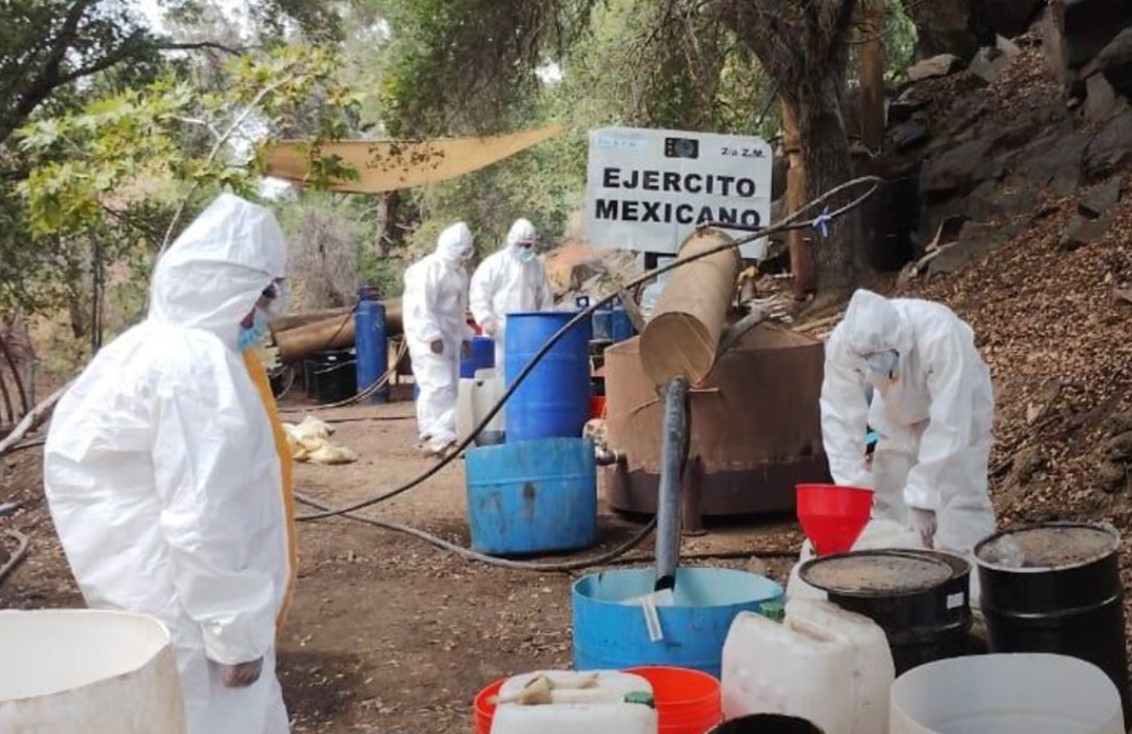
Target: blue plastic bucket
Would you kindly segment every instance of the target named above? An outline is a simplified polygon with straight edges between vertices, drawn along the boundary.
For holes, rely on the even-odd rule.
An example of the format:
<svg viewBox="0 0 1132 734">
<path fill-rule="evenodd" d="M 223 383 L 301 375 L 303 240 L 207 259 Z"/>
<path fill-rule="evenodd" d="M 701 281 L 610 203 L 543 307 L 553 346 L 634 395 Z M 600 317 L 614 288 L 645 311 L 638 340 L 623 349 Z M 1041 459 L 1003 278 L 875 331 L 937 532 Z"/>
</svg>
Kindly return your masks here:
<svg viewBox="0 0 1132 734">
<path fill-rule="evenodd" d="M 517 442 L 558 437 L 579 438 L 589 413 L 590 382 L 589 343 L 592 325 L 584 319 L 573 328 L 541 359 L 508 400 L 505 418 L 506 441 Z M 553 335 L 577 314 L 570 312 L 508 313 L 506 324 L 505 357 L 505 378 L 507 387 L 513 383 L 514 378 Z"/>
<path fill-rule="evenodd" d="M 610 313 L 610 337 L 614 343 L 617 343 L 631 338 L 635 332 L 632 322 L 629 317 L 623 306 L 615 306 Z"/>
<path fill-rule="evenodd" d="M 744 571 L 723 568 L 683 567 L 677 569 L 674 605 L 656 607 L 663 639 L 655 642 L 650 639 L 642 605 L 621 603 L 649 593 L 654 588 L 655 570 L 650 567 L 608 571 L 583 577 L 574 584 L 572 592 L 573 653 L 575 670 L 619 669 L 644 665 L 669 665 L 691 668 L 720 677 L 723 645 L 733 619 L 742 611 L 771 614 L 772 605 L 782 604 L 783 588 L 769 579 Z"/>
<path fill-rule="evenodd" d="M 384 304 L 372 299 L 370 291 L 364 288 L 359 291 L 360 298 L 355 311 L 355 339 L 357 386 L 359 392 L 365 390 L 383 377 L 388 369 L 388 354 Z M 387 401 L 390 392 L 387 384 L 365 399 L 369 403 L 382 403 Z"/>
<path fill-rule="evenodd" d="M 596 538 L 597 496 L 593 443 L 589 440 L 578 438 L 556 438 L 468 449 L 465 456 L 467 516 L 472 546 L 475 551 L 496 555 L 514 555 L 583 548 L 592 544 Z"/>
<path fill-rule="evenodd" d="M 494 367 L 494 354 L 495 342 L 491 337 L 475 336 L 470 342 L 469 355 L 461 355 L 459 374 L 460 378 L 474 378 L 476 370 L 483 369 L 489 369 Z"/>
</svg>

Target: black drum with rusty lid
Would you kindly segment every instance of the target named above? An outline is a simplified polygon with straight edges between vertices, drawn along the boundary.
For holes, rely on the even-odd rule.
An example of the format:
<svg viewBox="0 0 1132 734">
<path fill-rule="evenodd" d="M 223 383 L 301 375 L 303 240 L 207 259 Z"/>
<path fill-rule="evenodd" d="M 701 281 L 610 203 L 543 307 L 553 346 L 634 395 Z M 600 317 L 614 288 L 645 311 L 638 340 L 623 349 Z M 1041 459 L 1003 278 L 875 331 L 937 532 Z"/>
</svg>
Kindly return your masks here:
<svg viewBox="0 0 1132 734">
<path fill-rule="evenodd" d="M 807 583 L 826 592 L 830 601 L 845 609 L 869 617 L 883 629 L 889 642 L 897 675 L 927 662 L 965 654 L 969 646 L 968 634 L 972 623 L 969 600 L 970 565 L 960 557 L 937 551 L 897 549 L 879 549 L 859 551 L 820 557 L 805 563 L 800 570 L 800 577 Z"/>
<path fill-rule="evenodd" d="M 1121 537 L 1112 527 L 1079 523 L 1053 523 L 998 533 L 979 543 L 974 550 L 981 588 L 981 609 L 986 619 L 990 652 L 1050 652 L 1076 657 L 1097 665 L 1111 678 L 1121 694 L 1126 721 L 1132 721 L 1132 698 L 1129 691 L 1122 584 L 1119 559 Z"/>
</svg>

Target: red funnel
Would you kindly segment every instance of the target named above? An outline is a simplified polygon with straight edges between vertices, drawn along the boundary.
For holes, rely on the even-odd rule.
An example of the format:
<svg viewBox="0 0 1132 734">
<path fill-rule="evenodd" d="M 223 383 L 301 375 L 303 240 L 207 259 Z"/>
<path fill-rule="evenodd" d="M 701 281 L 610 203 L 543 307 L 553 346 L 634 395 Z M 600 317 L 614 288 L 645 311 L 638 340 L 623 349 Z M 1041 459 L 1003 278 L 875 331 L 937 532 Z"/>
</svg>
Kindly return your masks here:
<svg viewBox="0 0 1132 734">
<path fill-rule="evenodd" d="M 825 484 L 796 484 L 797 516 L 805 533 L 812 543 L 818 555 L 848 552 L 869 520 L 873 496 L 873 490 L 863 488 Z"/>
</svg>

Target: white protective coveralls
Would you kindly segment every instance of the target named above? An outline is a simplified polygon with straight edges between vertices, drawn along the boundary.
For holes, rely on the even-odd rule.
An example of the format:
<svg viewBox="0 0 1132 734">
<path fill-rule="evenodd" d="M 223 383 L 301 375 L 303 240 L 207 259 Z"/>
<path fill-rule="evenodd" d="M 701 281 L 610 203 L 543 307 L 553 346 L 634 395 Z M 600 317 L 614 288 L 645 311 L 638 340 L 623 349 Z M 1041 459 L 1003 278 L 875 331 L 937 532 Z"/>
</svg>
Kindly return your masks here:
<svg viewBox="0 0 1132 734">
<path fill-rule="evenodd" d="M 436 250 L 408 268 L 404 275 L 403 314 L 404 328 L 416 383 L 419 389 L 416 405 L 419 436 L 426 451 L 439 452 L 456 441 L 456 411 L 458 392 L 459 362 L 462 344 L 472 336 L 466 321 L 468 280 L 464 264 L 472 254 L 473 242 L 471 232 L 465 223 L 459 222 L 444 230 L 439 237 Z M 432 344 L 440 341 L 440 353 L 434 352 Z"/>
<path fill-rule="evenodd" d="M 910 524 L 917 509 L 935 513 L 934 547 L 964 555 L 995 529 L 995 516 L 988 492 L 988 464 L 992 439 L 993 395 L 989 370 L 976 349 L 972 329 L 945 306 L 920 299 L 888 299 L 863 289 L 853 295 L 844 318 L 828 338 L 821 402 L 823 441 L 834 483 L 874 488 L 873 516 Z M 891 375 L 873 373 L 865 358 L 894 349 L 899 358 Z M 871 467 L 865 457 L 866 423 L 879 434 Z M 875 388 L 871 406 L 866 402 L 866 383 L 871 381 Z"/>
<path fill-rule="evenodd" d="M 533 247 L 537 234 L 533 224 L 525 219 L 518 219 L 512 225 L 506 239 L 506 246 L 483 261 L 472 276 L 469 297 L 472 314 L 485 333 L 495 339 L 495 362 L 497 374 L 503 375 L 504 344 L 506 316 L 510 313 L 546 311 L 554 305 L 544 266 L 536 256 Z"/>
<path fill-rule="evenodd" d="M 171 629 L 190 734 L 274 734 L 289 731 L 288 719 L 275 671 L 276 616 L 281 608 L 290 576 L 280 465 L 267 413 L 236 347 L 240 321 L 250 312 L 263 290 L 285 272 L 285 242 L 272 213 L 232 195 L 221 195 L 184 232 L 156 265 L 148 317 L 101 350 L 57 406 L 46 443 L 44 465 L 46 497 L 66 555 L 87 604 L 92 608 L 127 610 L 154 615 Z M 225 688 L 222 667 L 264 658 L 260 678 L 247 688 Z"/>
</svg>

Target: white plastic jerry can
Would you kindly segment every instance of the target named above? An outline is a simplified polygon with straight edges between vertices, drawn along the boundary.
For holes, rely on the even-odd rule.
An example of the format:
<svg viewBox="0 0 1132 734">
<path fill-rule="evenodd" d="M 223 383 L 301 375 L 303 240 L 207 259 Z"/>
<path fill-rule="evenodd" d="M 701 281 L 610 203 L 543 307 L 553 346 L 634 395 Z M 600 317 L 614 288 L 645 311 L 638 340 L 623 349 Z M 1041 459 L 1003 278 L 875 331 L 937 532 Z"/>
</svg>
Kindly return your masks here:
<svg viewBox="0 0 1132 734">
<path fill-rule="evenodd" d="M 849 681 L 853 726 L 850 730 L 853 734 L 883 733 L 887 730 L 889 719 L 890 690 L 895 676 L 894 662 L 886 635 L 883 629 L 868 617 L 846 610 L 826 601 L 802 599 L 789 601 L 786 606 L 785 625 L 794 627 L 803 621 L 843 635 L 850 645 L 852 652 L 850 658 L 852 669 Z"/>
<path fill-rule="evenodd" d="M 502 368 L 498 369 L 482 369 L 476 371 L 473 388 L 472 407 L 473 426 L 478 425 L 504 394 L 505 390 Z M 479 437 L 477 445 L 495 445 L 502 441 L 505 425 L 504 421 L 506 406 L 503 406 L 489 422 Z"/>
<path fill-rule="evenodd" d="M 809 720 L 827 734 L 885 734 L 888 724 L 888 691 L 893 681 L 894 667 L 884 632 L 870 619 L 845 611 L 823 600 L 802 600 L 789 602 L 784 623 L 777 623 L 754 613 L 741 613 L 733 622 L 724 646 L 722 662 L 722 707 L 725 720 L 756 713 L 784 714 Z"/>
<path fill-rule="evenodd" d="M 635 675 L 614 671 L 542 671 L 513 677 L 504 682 L 499 694 L 499 702 L 492 721 L 491 734 L 658 734 L 657 714 L 652 702 L 652 689 L 647 680 Z M 523 704 L 516 700 L 530 682 L 542 675 L 549 680 L 551 701 L 547 703 Z"/>
</svg>

